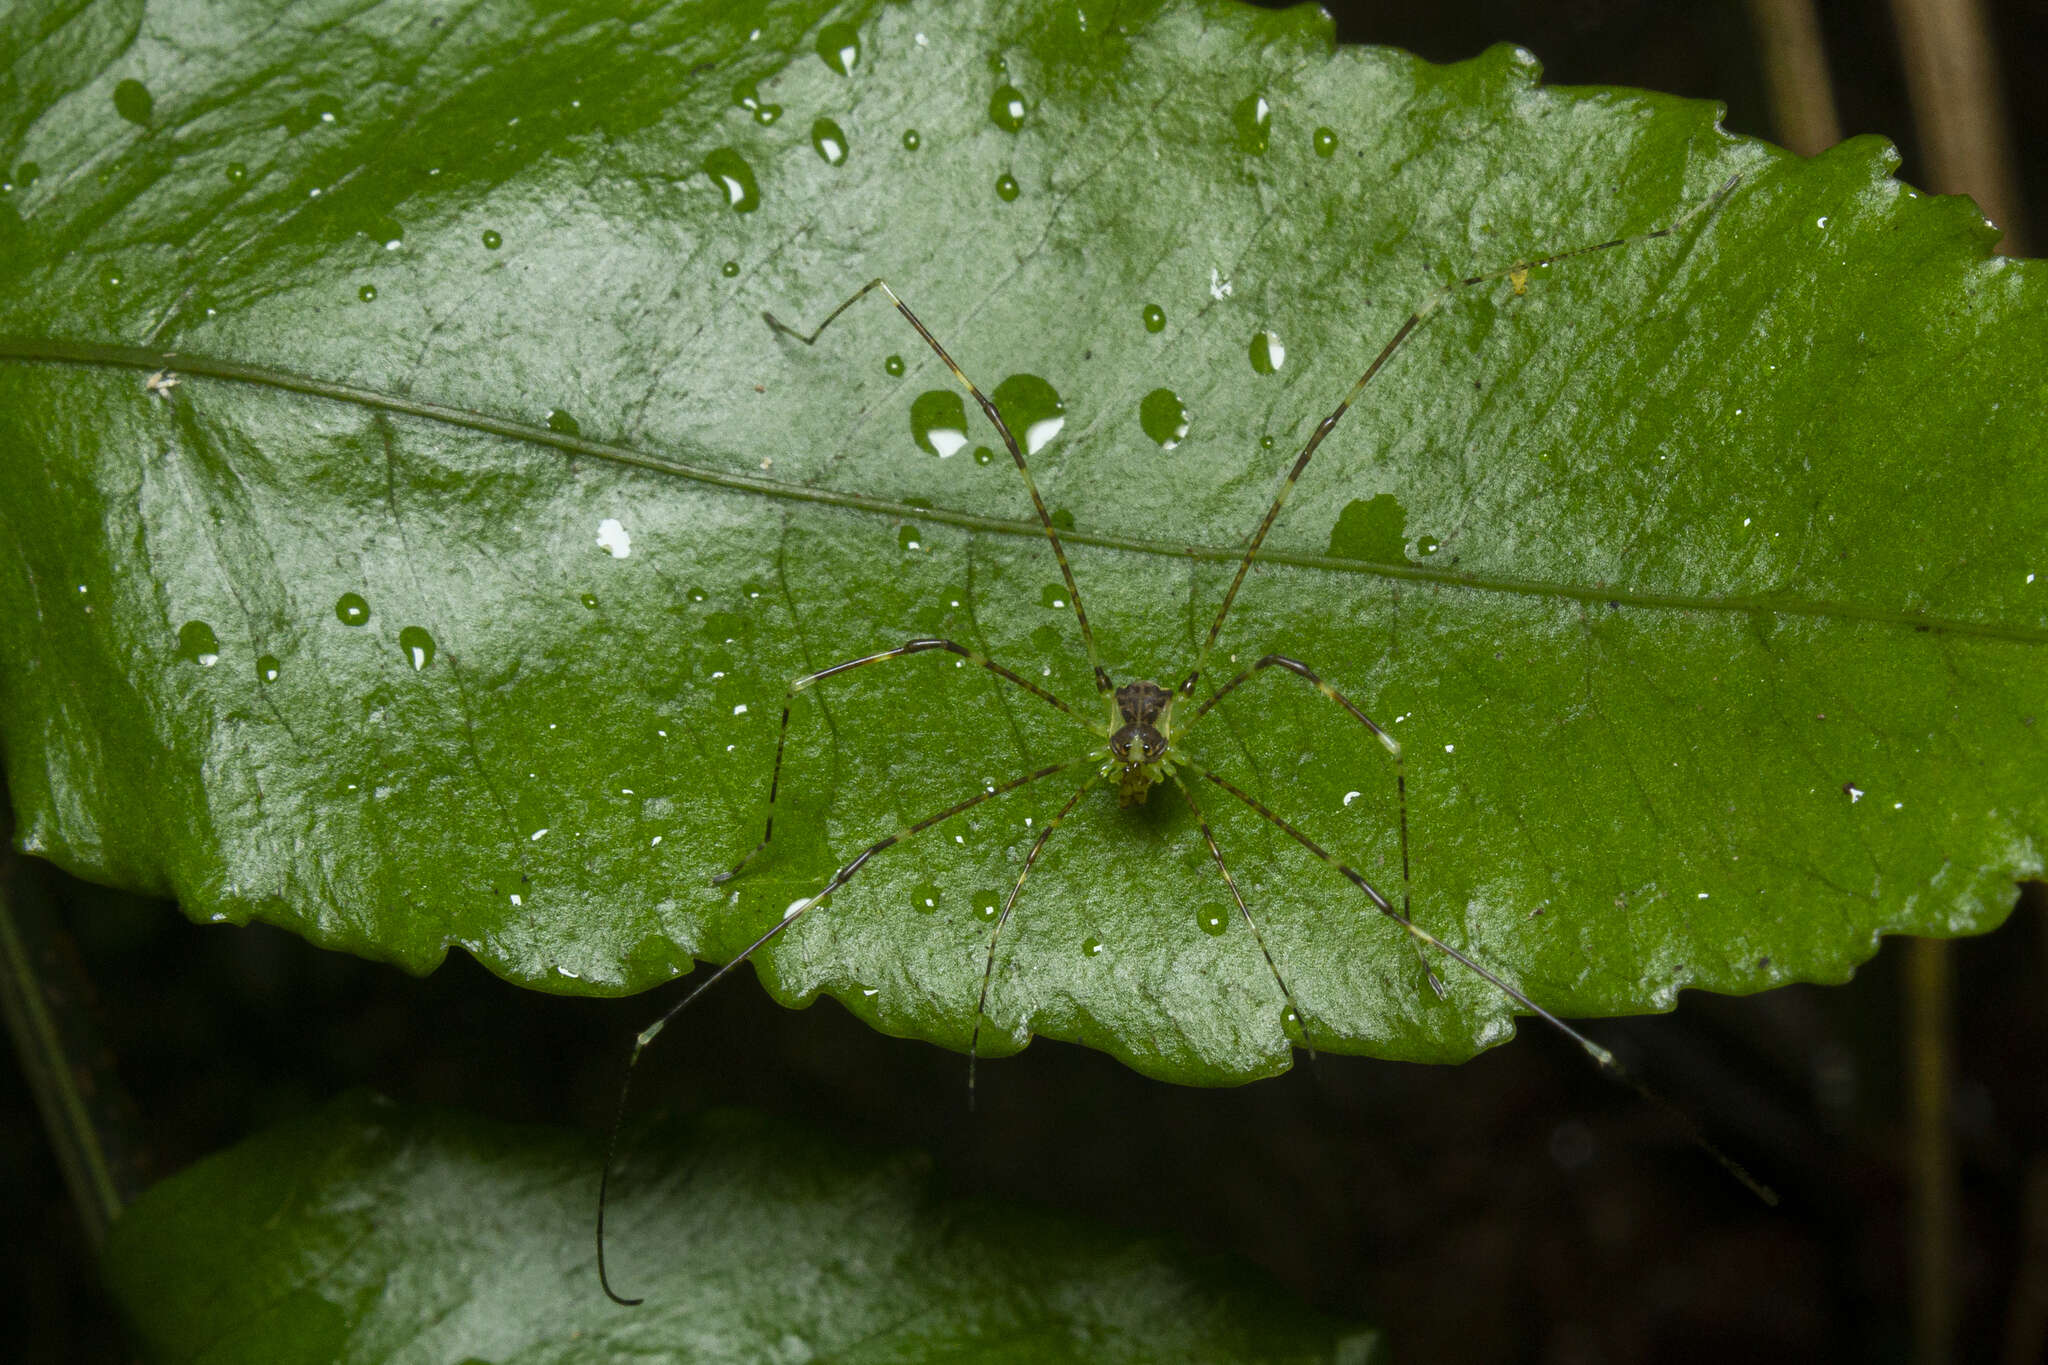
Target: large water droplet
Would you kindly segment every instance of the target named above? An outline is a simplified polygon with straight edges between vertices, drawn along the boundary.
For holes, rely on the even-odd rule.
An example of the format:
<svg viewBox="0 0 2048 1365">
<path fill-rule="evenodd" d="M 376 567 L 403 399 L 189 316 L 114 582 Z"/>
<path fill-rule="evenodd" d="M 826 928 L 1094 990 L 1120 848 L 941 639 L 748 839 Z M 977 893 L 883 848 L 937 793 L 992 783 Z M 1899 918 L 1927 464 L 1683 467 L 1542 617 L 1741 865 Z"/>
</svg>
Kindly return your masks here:
<svg viewBox="0 0 2048 1365">
<path fill-rule="evenodd" d="M 831 23 L 822 28 L 816 41 L 816 51 L 827 66 L 840 75 L 850 75 L 859 60 L 860 48 L 858 32 L 850 23 Z"/>
<path fill-rule="evenodd" d="M 1013 134 L 1021 128 L 1026 110 L 1022 93 L 1013 86 L 1007 84 L 997 87 L 992 96 L 989 107 L 990 118 L 999 127 Z"/>
<path fill-rule="evenodd" d="M 1037 375 L 1018 374 L 1008 377 L 995 387 L 991 397 L 1013 433 L 1018 436 L 1026 454 L 1035 454 L 1058 434 L 1065 422 L 1063 401 L 1050 383 Z"/>
<path fill-rule="evenodd" d="M 1213 936 L 1220 936 L 1229 929 L 1229 916 L 1227 908 L 1219 903 L 1210 902 L 1200 906 L 1196 913 L 1196 922 L 1203 932 Z"/>
<path fill-rule="evenodd" d="M 366 625 L 370 618 L 370 607 L 363 595 L 353 592 L 346 592 L 336 601 L 335 611 L 338 619 L 345 625 L 360 627 Z"/>
<path fill-rule="evenodd" d="M 905 524 L 899 530 L 899 548 L 906 553 L 919 553 L 925 549 L 923 534 L 915 525 Z"/>
<path fill-rule="evenodd" d="M 839 166 L 846 161 L 850 148 L 846 135 L 840 125 L 830 118 L 821 117 L 814 122 L 811 132 L 812 143 L 818 155 L 830 165 Z"/>
<path fill-rule="evenodd" d="M 1156 334 L 1162 331 L 1166 324 L 1166 315 L 1162 307 L 1156 304 L 1149 304 L 1144 307 L 1142 315 L 1144 325 L 1147 332 Z"/>
<path fill-rule="evenodd" d="M 735 150 L 722 146 L 706 154 L 702 169 L 724 192 L 731 207 L 739 213 L 753 212 L 760 204 L 758 188 L 752 169 Z"/>
<path fill-rule="evenodd" d="M 428 630 L 416 625 L 408 625 L 400 630 L 398 637 L 399 647 L 415 671 L 423 670 L 434 658 L 435 644 Z"/>
<path fill-rule="evenodd" d="M 1018 198 L 1021 188 L 1018 181 L 1009 172 L 1003 172 L 997 179 L 995 187 L 998 198 L 1005 202 L 1011 202 Z"/>
<path fill-rule="evenodd" d="M 1172 450 L 1184 439 L 1189 429 L 1189 414 L 1179 398 L 1172 390 L 1162 387 L 1149 392 L 1140 403 L 1140 423 L 1146 434 L 1165 450 Z"/>
<path fill-rule="evenodd" d="M 910 420 L 913 439 L 920 448 L 941 458 L 948 458 L 967 444 L 967 417 L 961 393 L 953 390 L 932 390 L 921 394 L 911 405 Z"/>
<path fill-rule="evenodd" d="M 939 905 L 940 889 L 935 883 L 925 882 L 913 887 L 910 894 L 912 907 L 920 913 L 930 914 L 935 912 Z"/>
<path fill-rule="evenodd" d="M 150 120 L 153 108 L 153 99 L 148 89 L 141 81 L 130 78 L 118 82 L 113 93 L 113 100 L 117 113 L 125 120 L 138 125 L 147 126 Z"/>
<path fill-rule="evenodd" d="M 1240 101 L 1231 111 L 1238 148 L 1247 154 L 1262 155 L 1266 153 L 1270 141 L 1271 107 L 1264 96 L 1255 94 Z"/>
<path fill-rule="evenodd" d="M 970 902 L 975 917 L 984 922 L 993 922 L 1000 912 L 1001 896 L 996 891 L 988 890 L 974 892 Z"/>
<path fill-rule="evenodd" d="M 178 656 L 209 668 L 219 660 L 220 645 L 216 634 L 210 625 L 204 621 L 194 620 L 185 623 L 180 629 L 178 639 Z"/>
<path fill-rule="evenodd" d="M 1285 358 L 1285 348 L 1277 334 L 1270 331 L 1261 331 L 1254 334 L 1249 347 L 1250 362 L 1256 373 L 1264 375 L 1274 374 L 1283 366 Z"/>
</svg>

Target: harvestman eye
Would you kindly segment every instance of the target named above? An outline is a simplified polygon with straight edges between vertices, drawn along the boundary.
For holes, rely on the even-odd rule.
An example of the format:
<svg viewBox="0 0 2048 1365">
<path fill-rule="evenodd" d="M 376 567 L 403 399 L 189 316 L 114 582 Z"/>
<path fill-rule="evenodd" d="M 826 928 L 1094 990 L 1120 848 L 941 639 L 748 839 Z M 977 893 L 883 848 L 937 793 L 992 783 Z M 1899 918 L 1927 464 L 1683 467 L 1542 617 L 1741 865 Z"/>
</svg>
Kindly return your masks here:
<svg viewBox="0 0 2048 1365">
<path fill-rule="evenodd" d="M 636 1036 L 629 1055 L 601 1175 L 596 1232 L 600 1284 L 613 1302 L 632 1307 L 643 1300 L 619 1296 L 610 1284 L 605 1265 L 604 1219 L 610 1179 L 634 1070 L 643 1052 L 679 1013 L 856 876 L 869 860 L 976 806 L 1049 778 L 1081 776 L 1055 815 L 1040 828 L 990 930 L 969 1050 L 968 1095 L 973 1104 L 979 1038 L 1004 929 L 1047 842 L 1098 786 L 1114 785 L 1120 807 L 1144 803 L 1154 787 L 1169 783 L 1191 812 L 1214 865 L 1264 960 L 1300 1045 L 1315 1056 L 1309 1024 L 1233 876 L 1195 791 L 1202 782 L 1252 811 L 1354 886 L 1373 909 L 1406 934 L 1431 989 L 1445 994 L 1429 958 L 1432 952 L 1484 980 L 1522 1010 L 1541 1019 L 1577 1044 L 1597 1066 L 1661 1108 L 1675 1112 L 1695 1143 L 1768 1204 L 1777 1197 L 1703 1137 L 1689 1119 L 1630 1077 L 1615 1057 L 1481 963 L 1412 920 L 1405 762 L 1400 744 L 1362 709 L 1306 663 L 1277 653 L 1266 654 L 1196 700 L 1210 657 L 1259 549 L 1319 446 L 1390 360 L 1438 309 L 1467 289 L 1505 281 L 1521 294 L 1531 269 L 1674 235 L 1718 207 L 1737 186 L 1738 175 L 1663 228 L 1550 253 L 1447 283 L 1418 304 L 1385 342 L 1358 380 L 1307 438 L 1252 537 L 1191 666 L 1171 688 L 1147 679 L 1116 685 L 1102 665 L 1078 584 L 1057 530 L 1031 475 L 1024 452 L 995 406 L 884 279 L 870 280 L 806 334 L 764 312 L 766 326 L 809 347 L 848 309 L 877 291 L 889 301 L 980 407 L 1012 457 L 1063 579 L 1097 690 L 1095 717 L 966 644 L 924 636 L 797 677 L 786 686 L 761 838 L 713 884 L 731 881 L 768 847 L 773 837 L 793 700 L 800 692 L 855 669 L 933 651 L 952 653 L 1052 707 L 1095 741 L 1068 759 L 992 784 L 870 843 L 848 859 L 816 893 L 798 902 L 745 949 L 710 974 Z M 1353 719 L 1387 753 L 1392 768 L 1401 849 L 1399 904 L 1268 806 L 1200 760 L 1188 746 L 1189 737 L 1221 700 L 1270 671 L 1300 679 Z"/>
</svg>

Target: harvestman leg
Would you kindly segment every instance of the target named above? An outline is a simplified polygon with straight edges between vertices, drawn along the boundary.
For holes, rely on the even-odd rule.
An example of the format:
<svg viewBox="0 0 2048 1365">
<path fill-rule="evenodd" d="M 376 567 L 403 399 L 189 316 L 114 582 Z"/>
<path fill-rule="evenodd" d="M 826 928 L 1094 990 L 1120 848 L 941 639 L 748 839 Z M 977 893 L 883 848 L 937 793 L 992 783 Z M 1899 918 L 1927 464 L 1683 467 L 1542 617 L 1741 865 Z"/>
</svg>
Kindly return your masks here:
<svg viewBox="0 0 2048 1365">
<path fill-rule="evenodd" d="M 1239 673 L 1202 703 L 1179 731 L 1182 737 L 1228 694 L 1264 670 L 1273 667 L 1283 668 L 1314 686 L 1325 697 L 1340 706 L 1376 737 L 1394 759 L 1402 876 L 1402 913 L 1411 914 L 1409 839 L 1405 789 L 1405 762 L 1401 745 L 1351 701 L 1302 662 L 1271 653 Z M 1446 997 L 1446 988 L 1426 957 L 1421 941 L 1410 938 L 1418 961 L 1432 990 L 1440 999 Z"/>
<path fill-rule="evenodd" d="M 823 889 L 799 903 L 741 952 L 711 973 L 637 1036 L 631 1049 L 607 1146 L 600 1186 L 600 1199 L 596 1231 L 598 1268 L 602 1287 L 609 1298 L 623 1306 L 635 1306 L 644 1300 L 622 1298 L 609 1285 L 604 1256 L 604 1219 L 609 1181 L 627 1105 L 631 1078 L 643 1052 L 677 1015 L 852 878 L 871 857 L 976 806 L 1038 780 L 1063 772 L 1100 757 L 1098 750 L 1039 769 L 973 795 L 867 846 L 837 871 Z"/>
<path fill-rule="evenodd" d="M 878 288 L 883 293 L 978 404 L 999 435 L 1020 473 L 1061 571 L 1079 625 L 1098 692 L 1106 696 L 1114 689 L 1111 680 L 1102 666 L 1077 583 L 1052 519 L 1028 468 L 1024 454 L 993 402 L 977 387 L 934 336 L 881 277 L 872 280 L 839 305 L 809 335 L 795 330 L 765 310 L 762 316 L 772 329 L 810 346 L 845 311 Z"/>
<path fill-rule="evenodd" d="M 775 810 L 791 712 L 791 703 L 795 696 L 819 681 L 871 664 L 933 650 L 945 650 L 988 670 L 1086 725 L 1065 701 L 977 651 L 943 638 L 917 638 L 890 650 L 845 661 L 792 680 L 786 688 L 772 770 L 766 821 L 761 839 L 732 868 L 711 878 L 714 886 L 730 880 L 767 846 L 772 836 Z"/>
</svg>

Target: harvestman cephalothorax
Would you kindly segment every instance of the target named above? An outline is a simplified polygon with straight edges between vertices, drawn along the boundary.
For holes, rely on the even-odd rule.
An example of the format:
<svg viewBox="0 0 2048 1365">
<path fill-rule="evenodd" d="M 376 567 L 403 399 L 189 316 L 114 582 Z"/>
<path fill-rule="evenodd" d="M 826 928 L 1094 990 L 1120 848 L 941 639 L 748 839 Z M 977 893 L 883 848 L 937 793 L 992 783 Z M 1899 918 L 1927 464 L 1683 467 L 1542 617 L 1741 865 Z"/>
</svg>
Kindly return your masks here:
<svg viewBox="0 0 2048 1365">
<path fill-rule="evenodd" d="M 810 346 L 847 309 L 879 290 L 979 405 L 1012 457 L 1063 577 L 1102 706 L 1102 719 L 1090 719 L 1061 698 L 978 651 L 948 639 L 922 637 L 795 678 L 786 688 L 762 836 L 732 868 L 712 878 L 719 885 L 739 874 L 771 842 L 792 700 L 819 682 L 865 666 L 933 650 L 951 652 L 1054 708 L 1094 735 L 1099 744 L 1076 756 L 991 786 L 871 843 L 842 865 L 822 889 L 792 905 L 778 922 L 694 987 L 635 1038 L 600 1178 L 596 1260 L 603 1290 L 614 1302 L 631 1307 L 643 1301 L 621 1297 L 610 1285 L 604 1259 L 604 1216 L 608 1185 L 633 1070 L 647 1045 L 684 1009 L 851 879 L 872 857 L 972 808 L 1048 777 L 1085 769 L 1085 776 L 1033 841 L 990 933 L 969 1053 L 969 1098 L 972 1102 L 979 1037 L 1002 934 L 1038 856 L 1060 825 L 1099 784 L 1114 783 L 1120 807 L 1144 802 L 1154 786 L 1169 782 L 1191 811 L 1212 860 L 1265 961 L 1310 1057 L 1315 1055 L 1307 1024 L 1235 881 L 1189 779 L 1203 780 L 1255 813 L 1355 886 L 1378 912 L 1406 933 L 1436 994 L 1445 992 L 1426 955 L 1431 949 L 1485 980 L 1521 1008 L 1569 1037 L 1603 1070 L 1668 1109 L 1623 1070 L 1614 1056 L 1482 964 L 1411 919 L 1405 774 L 1401 745 L 1362 709 L 1303 661 L 1268 653 L 1196 702 L 1196 689 L 1241 587 L 1269 531 L 1319 446 L 1385 365 L 1434 312 L 1465 289 L 1506 280 L 1522 293 L 1529 270 L 1673 235 L 1716 208 L 1738 185 L 1737 175 L 1665 227 L 1546 254 L 1500 269 L 1452 280 L 1412 309 L 1348 392 L 1308 437 L 1253 534 L 1191 667 L 1173 688 L 1145 679 L 1117 685 L 1102 666 L 1075 575 L 1021 448 L 996 407 L 884 279 L 872 279 L 805 334 L 764 312 L 772 330 Z M 1402 864 L 1399 907 L 1356 870 L 1339 860 L 1250 793 L 1207 767 L 1184 747 L 1189 735 L 1222 699 L 1269 668 L 1299 677 L 1358 722 L 1393 762 Z M 1760 1198 L 1775 1204 L 1775 1196 L 1704 1139 L 1686 1120 L 1692 1138 Z"/>
</svg>

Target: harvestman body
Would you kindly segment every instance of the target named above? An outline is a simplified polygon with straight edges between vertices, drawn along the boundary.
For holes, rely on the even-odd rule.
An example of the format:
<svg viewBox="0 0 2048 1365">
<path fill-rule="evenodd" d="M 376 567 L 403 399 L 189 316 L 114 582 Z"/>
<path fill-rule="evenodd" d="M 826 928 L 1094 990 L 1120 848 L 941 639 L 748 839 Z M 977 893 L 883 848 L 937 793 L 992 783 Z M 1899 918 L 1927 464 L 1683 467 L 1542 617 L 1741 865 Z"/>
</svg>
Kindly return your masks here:
<svg viewBox="0 0 2048 1365">
<path fill-rule="evenodd" d="M 769 328 L 810 346 L 845 311 L 876 290 L 884 295 L 980 406 L 1014 460 L 1064 580 L 1089 660 L 1105 719 L 1091 722 L 1058 696 L 971 648 L 946 638 L 918 638 L 796 678 L 786 688 L 762 838 L 730 869 L 713 878 L 714 885 L 730 880 L 770 843 L 793 697 L 820 682 L 856 668 L 934 650 L 950 652 L 1040 699 L 1095 734 L 1101 743 L 1083 754 L 997 784 L 872 843 L 844 864 L 820 891 L 798 903 L 750 945 L 699 983 L 634 1039 L 606 1154 L 597 1219 L 597 1264 L 604 1293 L 626 1307 L 643 1301 L 621 1297 L 610 1287 L 604 1260 L 604 1214 L 610 1176 L 633 1069 L 647 1046 L 686 1007 L 850 880 L 872 857 L 974 807 L 1048 777 L 1087 768 L 1085 777 L 1035 839 L 991 931 L 970 1047 L 969 1097 L 972 1102 L 978 1045 L 1000 938 L 1033 866 L 1053 833 L 1096 785 L 1114 780 L 1120 807 L 1142 803 L 1157 784 L 1170 782 L 1190 809 L 1217 869 L 1263 957 L 1312 1058 L 1315 1051 L 1303 1016 L 1236 883 L 1187 778 L 1198 777 L 1243 804 L 1360 889 L 1375 910 L 1405 931 L 1436 994 L 1445 993 L 1425 954 L 1431 948 L 1490 983 L 1523 1010 L 1542 1019 L 1578 1044 L 1600 1068 L 1668 1109 L 1624 1072 L 1613 1056 L 1489 969 L 1411 920 L 1405 777 L 1401 747 L 1381 726 L 1304 662 L 1268 653 L 1194 705 L 1194 694 L 1234 600 L 1272 525 L 1320 444 L 1400 347 L 1436 310 L 1463 289 L 1507 279 L 1522 293 L 1528 271 L 1560 261 L 1670 236 L 1720 204 L 1740 180 L 1733 176 L 1714 193 L 1663 228 L 1561 251 L 1445 284 L 1410 313 L 1341 401 L 1312 432 L 1256 529 L 1191 668 L 1174 689 L 1144 679 L 1117 686 L 1101 664 L 1075 575 L 1022 451 L 996 407 L 883 279 L 870 280 L 806 335 L 764 312 Z M 1264 671 L 1274 668 L 1299 677 L 1355 719 L 1384 747 L 1394 763 L 1402 863 L 1399 909 L 1367 880 L 1249 793 L 1203 765 L 1183 747 L 1188 735 L 1219 701 Z M 1774 1204 L 1776 1198 L 1685 1121 L 1695 1141 L 1757 1195 Z"/>
</svg>

